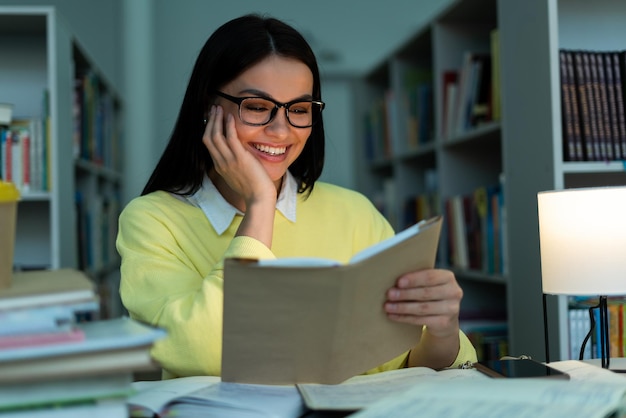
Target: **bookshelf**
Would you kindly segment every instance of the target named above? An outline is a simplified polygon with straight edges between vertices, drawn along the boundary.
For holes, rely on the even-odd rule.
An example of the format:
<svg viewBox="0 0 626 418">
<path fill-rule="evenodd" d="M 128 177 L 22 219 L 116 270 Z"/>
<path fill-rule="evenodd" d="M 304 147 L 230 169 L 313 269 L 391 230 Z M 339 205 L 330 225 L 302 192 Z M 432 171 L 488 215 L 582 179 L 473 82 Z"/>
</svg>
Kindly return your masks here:
<svg viewBox="0 0 626 418">
<path fill-rule="evenodd" d="M 33 155 L 30 160 L 31 187 L 18 183 L 22 195 L 19 203 L 14 262 L 16 269 L 65 268 L 78 268 L 85 271 L 97 284 L 102 301 L 104 316 L 115 316 L 121 311 L 116 292 L 119 275 L 119 262 L 114 243 L 122 183 L 120 159 L 122 100 L 56 9 L 46 6 L 0 6 L 0 102 L 13 103 L 13 121 L 24 119 L 32 122 L 28 131 L 31 138 L 30 150 L 21 152 Z M 26 149 L 21 141 L 13 147 Z M 29 170 L 23 168 L 18 176 Z"/>
<path fill-rule="evenodd" d="M 604 0 L 590 4 L 582 0 L 533 0 L 522 2 L 499 0 L 454 0 L 410 39 L 364 77 L 354 97 L 362 110 L 358 126 L 358 154 L 364 156 L 358 163 L 359 189 L 376 202 L 397 230 L 414 219 L 406 216 L 407 199 L 417 195 L 435 195 L 434 210 L 446 216 L 438 264 L 454 271 L 465 292 L 461 308 L 462 322 L 503 322 L 509 328 L 504 349 L 508 355 L 529 355 L 536 359 L 546 359 L 536 196 L 538 191 L 574 187 L 626 184 L 624 162 L 566 161 L 562 140 L 559 65 L 559 49 L 625 50 L 623 21 L 626 16 L 626 5 Z M 457 196 L 477 198 L 475 192 L 483 187 L 499 189 L 502 208 L 492 212 L 499 217 L 489 228 L 498 225 L 500 245 L 484 245 L 485 232 L 480 236 L 483 263 L 471 262 L 478 252 L 471 243 L 457 245 L 454 214 L 465 204 Z M 457 118 L 450 118 L 449 96 L 458 98 L 462 69 L 470 59 L 469 51 L 476 57 L 487 52 L 492 58 L 491 79 L 498 94 L 492 97 L 490 114 L 485 118 L 479 105 L 474 107 L 477 117 L 459 129 Z M 432 87 L 432 134 L 425 140 L 411 140 L 406 82 L 412 73 L 429 74 Z M 570 358 L 568 298 L 548 296 L 550 361 Z M 465 222 L 465 238 L 472 227 Z M 455 91 L 450 85 L 455 76 Z M 475 219 L 466 213 L 464 219 Z"/>
<path fill-rule="evenodd" d="M 599 51 L 625 50 L 626 44 L 623 40 L 626 30 L 620 22 L 626 17 L 626 4 L 606 0 L 594 2 L 593 6 L 581 0 L 534 0 L 521 4 L 501 1 L 500 6 L 501 42 L 508 47 L 502 49 L 502 72 L 508 98 L 503 107 L 503 122 L 506 140 L 505 165 L 510 173 L 524 173 L 523 177 L 510 175 L 507 185 L 510 196 L 508 211 L 510 240 L 510 261 L 512 294 L 534 299 L 528 306 L 535 306 L 532 318 L 523 316 L 529 309 L 517 304 L 512 325 L 516 327 L 523 321 L 540 321 L 540 305 L 536 300 L 541 291 L 538 227 L 536 211 L 536 193 L 541 190 L 626 184 L 623 162 L 566 161 L 562 139 L 559 57 L 559 49 L 576 49 Z M 570 328 L 568 318 L 569 298 L 549 296 L 550 359 L 568 358 Z M 536 335 L 529 329 L 515 335 L 520 342 Z M 534 161 L 533 170 L 529 170 L 529 161 Z M 526 26 L 529 21 L 534 22 L 532 29 Z"/>
<path fill-rule="evenodd" d="M 357 102 L 370 104 L 363 112 L 360 129 L 359 153 L 364 156 L 359 163 L 359 189 L 373 200 L 397 230 L 435 213 L 444 214 L 446 221 L 442 232 L 438 264 L 454 270 L 464 290 L 461 315 L 463 328 L 477 347 L 481 358 L 495 358 L 508 353 L 506 333 L 510 301 L 504 246 L 490 241 L 489 254 L 497 257 L 488 259 L 488 253 L 471 252 L 473 247 L 467 245 L 466 225 L 452 222 L 453 214 L 475 207 L 481 200 L 484 216 L 481 242 L 487 247 L 487 235 L 502 239 L 504 227 L 488 233 L 486 216 L 505 216 L 499 191 L 505 176 L 502 129 L 496 106 L 490 106 L 491 75 L 494 71 L 491 59 L 494 35 L 498 26 L 496 0 L 464 0 L 452 2 L 437 16 L 363 79 L 357 93 Z M 449 85 L 451 76 L 455 82 L 453 91 Z"/>
</svg>

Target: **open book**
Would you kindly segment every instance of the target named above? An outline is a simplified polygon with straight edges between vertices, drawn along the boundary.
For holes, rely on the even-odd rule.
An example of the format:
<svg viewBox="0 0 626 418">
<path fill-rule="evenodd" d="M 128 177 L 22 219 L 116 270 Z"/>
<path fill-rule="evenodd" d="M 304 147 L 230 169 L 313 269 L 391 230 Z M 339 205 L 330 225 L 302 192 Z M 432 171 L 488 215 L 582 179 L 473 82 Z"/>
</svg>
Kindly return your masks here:
<svg viewBox="0 0 626 418">
<path fill-rule="evenodd" d="M 133 382 L 133 387 L 137 392 L 128 398 L 128 403 L 131 417 L 198 416 L 212 416 L 240 418 L 273 418 L 293 418 L 302 416 L 305 411 L 302 400 L 295 386 L 261 385 L 253 385 L 221 382 L 219 377 L 213 376 L 194 376 L 161 381 Z"/>
<path fill-rule="evenodd" d="M 296 384 L 307 407 L 312 410 L 331 410 L 354 411 L 367 407 L 384 398 L 398 394 L 410 388 L 415 384 L 421 382 L 465 380 L 470 379 L 488 380 L 487 376 L 474 369 L 447 369 L 439 371 L 425 367 L 413 367 L 366 375 L 355 376 L 337 385 L 313 384 Z"/>
<path fill-rule="evenodd" d="M 442 221 L 439 216 L 418 224 L 356 255 L 348 264 L 309 262 L 299 259 L 279 259 L 269 265 L 252 260 L 229 259 L 225 260 L 222 380 L 226 382 L 269 384 L 320 383 L 334 384 L 364 372 L 406 352 L 420 341 L 421 329 L 412 325 L 394 322 L 388 319 L 383 309 L 386 292 L 403 273 L 434 267 Z"/>
</svg>

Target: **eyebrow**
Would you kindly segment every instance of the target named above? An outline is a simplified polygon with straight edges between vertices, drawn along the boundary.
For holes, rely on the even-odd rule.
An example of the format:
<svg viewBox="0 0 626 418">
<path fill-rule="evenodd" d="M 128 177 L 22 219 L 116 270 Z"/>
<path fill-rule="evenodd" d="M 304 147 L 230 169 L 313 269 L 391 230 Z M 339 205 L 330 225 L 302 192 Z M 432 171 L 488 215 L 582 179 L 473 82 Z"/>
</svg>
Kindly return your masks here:
<svg viewBox="0 0 626 418">
<path fill-rule="evenodd" d="M 255 97 L 269 98 L 275 100 L 271 95 L 265 92 L 259 90 L 253 89 L 246 89 L 239 91 L 238 95 L 239 94 L 247 94 L 251 95 Z M 313 100 L 313 98 L 311 94 L 304 94 L 289 101 L 285 103 L 288 103 L 300 100 Z"/>
</svg>

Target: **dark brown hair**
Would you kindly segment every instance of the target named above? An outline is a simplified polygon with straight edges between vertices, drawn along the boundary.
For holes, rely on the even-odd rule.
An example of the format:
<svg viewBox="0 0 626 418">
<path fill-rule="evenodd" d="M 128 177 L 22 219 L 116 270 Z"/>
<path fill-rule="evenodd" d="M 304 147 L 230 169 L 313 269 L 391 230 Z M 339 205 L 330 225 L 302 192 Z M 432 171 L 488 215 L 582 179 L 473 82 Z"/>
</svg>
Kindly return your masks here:
<svg viewBox="0 0 626 418">
<path fill-rule="evenodd" d="M 142 195 L 158 190 L 163 190 L 183 195 L 192 194 L 200 188 L 205 175 L 214 163 L 201 139 L 205 128 L 203 118 L 214 99 L 214 92 L 263 59 L 273 54 L 298 60 L 308 66 L 313 76 L 313 100 L 321 100 L 321 84 L 316 58 L 309 45 L 302 35 L 292 27 L 277 19 L 252 14 L 236 18 L 222 25 L 206 41 L 196 60 L 173 132 L 161 157 L 143 190 Z M 311 191 L 323 168 L 325 144 L 323 121 L 320 115 L 301 154 L 288 169 L 299 183 L 299 192 Z"/>
</svg>

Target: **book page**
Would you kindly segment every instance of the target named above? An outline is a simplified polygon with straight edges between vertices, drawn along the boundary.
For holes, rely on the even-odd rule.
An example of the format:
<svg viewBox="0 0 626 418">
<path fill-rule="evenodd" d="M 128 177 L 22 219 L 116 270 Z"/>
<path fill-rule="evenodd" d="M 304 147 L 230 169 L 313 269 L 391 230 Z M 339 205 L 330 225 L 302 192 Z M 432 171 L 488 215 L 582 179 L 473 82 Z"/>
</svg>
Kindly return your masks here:
<svg viewBox="0 0 626 418">
<path fill-rule="evenodd" d="M 281 257 L 283 258 L 269 259 L 261 259 L 257 262 L 259 266 L 280 267 L 331 267 L 341 265 L 338 261 L 330 259 L 313 257 Z"/>
<path fill-rule="evenodd" d="M 217 376 L 193 376 L 167 380 L 153 381 L 139 381 L 131 384 L 136 393 L 130 396 L 127 401 L 130 408 L 132 417 L 152 417 L 154 413 L 159 413 L 169 402 L 177 398 L 188 394 L 202 388 L 219 383 L 221 379 Z"/>
<path fill-rule="evenodd" d="M 304 406 L 301 396 L 294 385 L 256 385 L 221 382 L 220 376 L 193 376 L 168 380 L 135 382 L 131 385 L 137 392 L 128 398 L 128 402 L 132 417 L 152 417 L 155 413 L 161 415 L 185 416 L 189 414 L 195 416 L 249 416 L 270 417 L 274 416 L 287 418 L 298 417 L 304 413 Z M 209 414 L 212 410 L 220 413 Z"/>
<path fill-rule="evenodd" d="M 425 367 L 414 367 L 367 375 L 356 376 L 336 385 L 310 384 L 297 384 L 307 407 L 311 409 L 338 410 L 357 410 L 368 406 L 385 397 L 405 391 L 418 382 L 438 380 L 473 379 L 490 379 L 475 369 L 450 369 L 438 371 Z"/>
<path fill-rule="evenodd" d="M 615 411 L 624 411 L 624 396 L 626 392 L 626 386 L 608 383 L 558 380 L 535 378 L 490 378 L 481 380 L 459 379 L 452 381 L 425 381 L 416 383 L 407 391 L 383 399 L 355 414 L 355 418 L 375 418 L 390 417 L 399 418 L 421 416 L 444 416 L 448 418 L 524 418 L 528 417 L 539 418 L 559 417 L 564 416 L 570 418 L 605 418 Z"/>
<path fill-rule="evenodd" d="M 197 412 L 207 411 L 208 406 L 212 410 L 220 412 L 214 416 L 231 416 L 226 413 L 231 410 L 233 417 L 250 416 L 266 417 L 295 418 L 300 417 L 305 411 L 304 404 L 298 391 L 294 385 L 263 385 L 220 382 L 220 383 L 204 387 L 174 401 L 167 410 L 175 416 L 184 416 L 177 404 L 184 404 L 185 411 L 191 411 L 188 405 L 195 404 Z"/>
<path fill-rule="evenodd" d="M 434 223 L 439 217 L 435 217 L 428 220 L 424 220 L 407 228 L 391 237 L 385 240 L 379 242 L 357 253 L 351 258 L 350 263 L 357 263 L 396 245 L 401 242 L 419 233 L 422 228 L 426 228 Z"/>
</svg>

